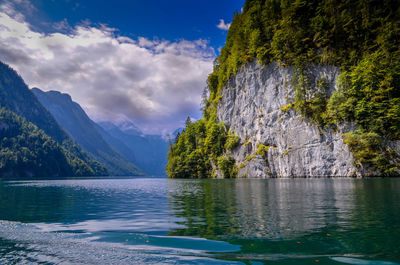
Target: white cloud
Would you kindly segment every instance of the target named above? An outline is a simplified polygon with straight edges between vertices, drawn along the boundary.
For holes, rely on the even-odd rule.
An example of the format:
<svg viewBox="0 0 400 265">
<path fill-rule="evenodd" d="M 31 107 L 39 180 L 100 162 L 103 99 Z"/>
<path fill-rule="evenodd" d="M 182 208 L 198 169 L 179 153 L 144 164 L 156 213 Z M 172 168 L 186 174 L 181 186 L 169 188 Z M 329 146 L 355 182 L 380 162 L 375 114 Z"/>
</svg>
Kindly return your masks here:
<svg viewBox="0 0 400 265">
<path fill-rule="evenodd" d="M 0 9 L 1 11 L 11 16 L 19 21 L 24 21 L 25 17 L 23 13 L 31 15 L 35 12 L 37 11 L 37 10 L 33 4 L 28 0 L 6 0 L 1 2 Z"/>
<path fill-rule="evenodd" d="M 231 23 L 225 23 L 224 19 L 220 19 L 220 23 L 217 25 L 217 29 L 218 28 L 222 30 L 229 30 L 229 29 L 231 25 Z"/>
<path fill-rule="evenodd" d="M 208 42 L 204 40 L 191 41 L 181 40 L 174 42 L 162 40 L 151 40 L 141 37 L 137 40 L 122 36 L 117 36 L 115 29 L 102 25 L 98 27 L 82 24 L 73 28 L 66 33 L 45 34 L 34 31 L 22 16 L 11 12 L 5 13 L 3 8 L 0 17 L 0 60 L 10 65 L 19 72 L 29 87 L 38 87 L 44 90 L 56 90 L 70 94 L 74 100 L 83 106 L 90 116 L 96 120 L 118 121 L 127 119 L 139 125 L 145 133 L 169 132 L 180 126 L 187 116 L 199 116 L 199 111 L 202 91 L 206 84 L 207 75 L 212 71 L 212 63 L 215 56 L 214 50 L 208 46 Z M 65 20 L 56 25 L 62 28 L 70 27 Z"/>
</svg>

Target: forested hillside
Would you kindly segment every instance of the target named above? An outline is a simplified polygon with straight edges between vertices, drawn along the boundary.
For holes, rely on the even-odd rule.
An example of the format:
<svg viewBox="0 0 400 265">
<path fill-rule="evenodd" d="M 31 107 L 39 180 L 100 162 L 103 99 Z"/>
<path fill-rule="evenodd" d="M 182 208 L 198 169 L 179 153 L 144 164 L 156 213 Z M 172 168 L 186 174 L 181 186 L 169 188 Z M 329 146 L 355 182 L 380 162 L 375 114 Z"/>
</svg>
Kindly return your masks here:
<svg viewBox="0 0 400 265">
<path fill-rule="evenodd" d="M 83 161 L 66 150 L 55 141 L 36 126 L 25 119 L 8 110 L 1 108 L 0 111 L 0 177 L 33 177 L 80 176 L 86 176 L 94 174 L 92 169 Z"/>
<path fill-rule="evenodd" d="M 234 160 L 225 154 L 228 149 L 236 145 L 238 140 L 217 119 L 217 107 L 221 97 L 221 91 L 232 76 L 236 74 L 241 67 L 255 60 L 265 65 L 276 61 L 281 67 L 290 67 L 296 76 L 288 82 L 295 88 L 292 102 L 281 110 L 286 111 L 294 110 L 310 122 L 317 125 L 322 129 L 334 130 L 337 125 L 351 122 L 356 124 L 356 129 L 343 135 L 343 139 L 353 153 L 356 163 L 384 175 L 390 175 L 400 168 L 398 164 L 392 162 L 397 155 L 389 146 L 391 141 L 400 140 L 400 3 L 395 0 L 376 1 L 350 0 L 283 0 L 247 0 L 242 13 L 235 13 L 225 44 L 214 64 L 214 71 L 208 77 L 208 97 L 204 98 L 203 119 L 193 124 L 188 124 L 186 129 L 175 141 L 169 152 L 168 175 L 172 177 L 209 177 L 214 175 L 213 170 L 220 169 L 225 177 L 234 177 L 237 170 Z M 338 89 L 330 94 L 323 78 L 316 80 L 318 86 L 317 90 L 311 85 L 315 80 L 310 80 L 308 71 L 317 65 L 331 65 L 339 68 L 341 72 L 337 83 Z M 257 153 L 266 152 L 261 145 Z"/>
<path fill-rule="evenodd" d="M 44 108 L 33 94 L 28 88 L 20 76 L 12 69 L 8 66 L 0 62 L 0 107 L 7 111 L 11 111 L 27 121 L 35 125 L 42 130 L 44 134 L 53 139 L 61 147 L 66 158 L 72 169 L 71 172 L 73 177 L 74 176 L 108 175 L 107 170 L 98 162 L 94 160 L 76 144 L 62 128 L 58 124 L 52 115 Z M 25 126 L 24 132 L 27 134 L 29 129 L 34 128 L 31 126 Z M 60 170 L 59 175 L 66 173 L 68 171 Z M 39 150 L 37 144 L 31 151 L 35 150 Z M 14 140 L 18 142 L 18 136 L 14 135 Z M 34 164 L 40 162 L 36 161 L 27 161 Z M 26 141 L 29 141 L 29 136 Z M 21 126 L 17 124 L 16 127 Z M 14 118 L 10 118 L 12 121 Z M 8 138 L 12 136 L 10 134 Z"/>
</svg>

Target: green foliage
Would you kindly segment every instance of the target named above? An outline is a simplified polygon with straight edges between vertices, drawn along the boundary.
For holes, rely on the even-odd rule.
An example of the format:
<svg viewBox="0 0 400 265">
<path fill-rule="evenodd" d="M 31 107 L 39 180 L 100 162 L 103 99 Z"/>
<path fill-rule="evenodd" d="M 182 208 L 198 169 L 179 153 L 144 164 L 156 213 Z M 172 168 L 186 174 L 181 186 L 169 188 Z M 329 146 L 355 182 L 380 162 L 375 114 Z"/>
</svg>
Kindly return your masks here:
<svg viewBox="0 0 400 265">
<path fill-rule="evenodd" d="M 256 154 L 262 156 L 260 157 L 265 157 L 268 153 L 268 151 L 270 147 L 262 144 L 260 144 L 262 143 L 258 144 L 256 152 Z"/>
<path fill-rule="evenodd" d="M 21 77 L 11 68 L 0 61 L 0 108 L 4 108 L 26 119 L 27 122 L 30 122 L 35 125 L 47 135 L 56 141 L 64 149 L 65 149 L 70 163 L 73 167 L 72 175 L 77 176 L 108 175 L 108 173 L 104 166 L 94 160 L 75 143 L 70 137 L 59 125 L 54 118 L 42 105 L 26 85 Z"/>
<path fill-rule="evenodd" d="M 304 117 L 307 117 L 310 121 L 318 124 L 324 127 L 326 120 L 325 122 L 326 112 L 325 114 L 328 97 L 328 93 L 329 87 L 327 81 L 323 78 L 319 79 L 316 85 L 311 83 L 308 79 L 306 75 L 302 73 L 296 73 L 294 79 L 292 80 L 294 84 L 294 102 L 289 105 Z"/>
<path fill-rule="evenodd" d="M 285 1 L 275 0 L 247 0 L 241 14 L 236 13 L 232 22 L 225 45 L 215 63 L 214 72 L 209 76 L 210 102 L 218 96 L 218 92 L 231 76 L 237 73 L 239 67 L 255 58 L 265 64 L 273 61 L 277 61 L 284 65 L 293 65 L 300 66 L 306 63 L 327 64 L 342 66 L 353 65 L 367 52 L 378 50 L 392 51 L 398 49 L 398 37 L 400 32 L 398 4 L 396 0 L 379 1 L 371 2 L 360 0 L 324 0 L 289 0 Z"/>
<path fill-rule="evenodd" d="M 311 92 L 313 96 L 310 100 L 303 97 L 296 97 L 300 93 L 296 89 L 294 108 L 301 114 L 322 127 L 332 125 L 336 125 L 350 120 L 359 126 L 358 137 L 354 137 L 355 132 L 350 133 L 346 142 L 354 154 L 356 160 L 367 167 L 388 174 L 395 169 L 389 164 L 393 156 L 386 154 L 385 148 L 388 140 L 400 140 L 400 51 L 390 53 L 381 50 L 365 55 L 357 64 L 341 72 L 338 82 L 339 89 L 333 92 L 332 96 L 328 98 L 326 93 L 316 92 L 304 85 L 299 85 L 303 91 Z"/>
<path fill-rule="evenodd" d="M 236 178 L 238 170 L 235 164 L 235 159 L 234 159 L 226 154 L 219 157 L 218 158 L 218 167 L 220 170 L 224 178 Z"/>
<path fill-rule="evenodd" d="M 190 117 L 188 116 L 185 122 L 185 126 L 188 127 L 192 122 Z"/>
<path fill-rule="evenodd" d="M 206 133 L 204 143 L 204 149 L 207 154 L 211 154 L 214 159 L 225 151 L 225 147 L 226 139 L 227 135 L 225 126 L 223 125 L 224 124 L 211 122 L 207 124 Z"/>
<path fill-rule="evenodd" d="M 241 14 L 235 13 L 225 44 L 215 62 L 214 69 L 208 80 L 208 85 L 210 92 L 209 105 L 205 107 L 206 117 L 211 117 L 215 110 L 220 92 L 223 87 L 232 75 L 236 74 L 240 66 L 256 58 L 260 62 L 265 64 L 276 61 L 283 65 L 292 65 L 300 69 L 309 64 L 327 64 L 339 66 L 345 68 L 357 64 L 364 55 L 378 50 L 390 53 L 399 49 L 399 38 L 400 32 L 398 3 L 396 0 L 378 1 L 372 2 L 360 0 L 323 0 L 289 0 L 285 1 L 275 0 L 247 0 Z M 324 106 L 325 94 L 320 94 L 315 98 L 315 102 L 308 101 L 303 111 L 308 113 L 313 102 L 318 110 Z M 314 118 L 320 121 L 320 116 Z"/>
<path fill-rule="evenodd" d="M 340 76 L 340 81 L 341 89 L 335 92 L 330 99 L 328 103 L 328 114 L 331 119 L 337 123 L 348 120 L 354 120 L 363 130 L 380 134 L 380 135 L 390 139 L 396 140 L 400 139 L 400 52 L 390 54 L 381 52 L 375 52 L 375 53 L 367 55 L 356 65 L 352 67 L 347 71 L 342 72 Z"/>
<path fill-rule="evenodd" d="M 226 150 L 232 150 L 236 148 L 236 147 L 240 145 L 240 137 L 236 134 L 231 134 L 229 135 L 228 135 L 226 140 L 225 147 Z"/>
<path fill-rule="evenodd" d="M 94 170 L 82 160 L 68 151 L 47 135 L 35 125 L 26 121 L 27 120 L 6 109 L 2 108 L 0 112 L 0 177 L 29 177 L 33 176 L 37 177 L 50 176 L 90 176 L 94 174 Z"/>
<path fill-rule="evenodd" d="M 168 154 L 168 162 L 166 170 L 169 177 L 174 178 L 204 178 L 208 177 L 207 175 L 212 169 L 210 162 L 206 159 L 205 154 L 206 126 L 203 119 L 193 123 L 187 122 L 185 130 L 179 135 L 178 134 L 175 140 L 175 144 L 171 145 Z"/>
<path fill-rule="evenodd" d="M 398 165 L 392 162 L 400 160 L 399 158 L 393 150 L 388 149 L 384 148 L 383 139 L 380 135 L 374 132 L 364 132 L 360 130 L 355 131 L 344 134 L 344 141 L 349 147 L 353 154 L 355 159 L 360 163 L 365 166 L 378 170 L 386 175 L 390 175 L 394 173 L 398 169 Z"/>
<path fill-rule="evenodd" d="M 208 82 L 209 97 L 204 100 L 203 116 L 208 128 L 213 126 L 208 123 L 217 122 L 217 108 L 221 95 L 221 91 L 232 76 L 236 74 L 241 66 L 256 59 L 263 64 L 277 62 L 283 66 L 293 66 L 295 77 L 293 78 L 294 98 L 292 103 L 283 107 L 283 112 L 293 109 L 312 122 L 322 127 L 333 126 L 345 121 L 354 121 L 364 133 L 376 133 L 382 140 L 380 145 L 371 145 L 377 150 L 382 149 L 386 140 L 400 140 L 400 89 L 399 85 L 400 61 L 400 8 L 397 0 L 374 1 L 366 0 L 247 0 L 241 13 L 236 13 L 228 33 L 225 46 L 214 63 L 214 71 L 209 75 Z M 326 80 L 311 81 L 307 73 L 306 69 L 319 64 L 338 66 L 342 72 L 339 83 L 340 89 L 331 95 Z M 220 153 L 223 147 L 210 145 L 205 154 L 211 153 L 210 148 L 216 148 L 216 153 Z M 361 159 L 373 167 L 380 164 Z M 352 150 L 356 150 L 353 145 Z"/>
<path fill-rule="evenodd" d="M 212 163 L 221 170 L 220 166 L 224 167 L 223 177 L 233 177 L 234 171 L 227 169 L 231 160 L 227 161 L 223 161 L 220 159 L 229 146 L 232 148 L 240 141 L 239 136 L 230 134 L 227 132 L 224 125 L 213 122 L 207 122 L 204 120 L 199 120 L 193 123 L 188 123 L 185 129 L 176 139 L 174 144 L 170 146 L 168 155 L 167 174 L 170 178 L 210 178 L 213 174 L 213 170 Z"/>
<path fill-rule="evenodd" d="M 252 160 L 256 157 L 256 155 L 254 152 L 253 154 L 246 156 L 245 161 L 244 159 L 244 163 L 246 163 Z"/>
<path fill-rule="evenodd" d="M 291 109 L 295 106 L 294 105 L 293 103 L 289 103 L 289 104 L 283 106 L 281 109 L 283 112 L 288 113 L 290 109 Z"/>
</svg>

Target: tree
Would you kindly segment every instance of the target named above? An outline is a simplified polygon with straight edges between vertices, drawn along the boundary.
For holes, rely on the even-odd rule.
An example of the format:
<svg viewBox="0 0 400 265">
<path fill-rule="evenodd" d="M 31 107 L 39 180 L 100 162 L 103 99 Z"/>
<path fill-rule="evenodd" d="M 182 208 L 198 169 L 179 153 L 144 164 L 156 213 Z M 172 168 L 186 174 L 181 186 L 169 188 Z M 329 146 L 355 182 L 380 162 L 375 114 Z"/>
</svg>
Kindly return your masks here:
<svg viewBox="0 0 400 265">
<path fill-rule="evenodd" d="M 185 122 L 185 126 L 187 129 L 192 122 L 190 117 L 188 116 Z"/>
</svg>

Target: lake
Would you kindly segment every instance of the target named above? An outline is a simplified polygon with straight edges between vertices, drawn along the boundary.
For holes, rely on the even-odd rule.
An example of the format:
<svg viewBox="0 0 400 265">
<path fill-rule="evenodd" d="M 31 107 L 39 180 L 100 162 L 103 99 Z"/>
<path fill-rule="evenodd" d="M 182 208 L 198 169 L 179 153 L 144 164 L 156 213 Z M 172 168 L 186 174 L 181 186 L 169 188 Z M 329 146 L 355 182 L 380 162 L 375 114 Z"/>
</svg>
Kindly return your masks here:
<svg viewBox="0 0 400 265">
<path fill-rule="evenodd" d="M 0 181 L 0 264 L 254 264 L 400 264 L 400 179 L 271 179 L 267 180 L 251 179 L 227 180 L 176 180 L 161 178 L 126 178 L 120 179 L 4 180 Z"/>
</svg>

